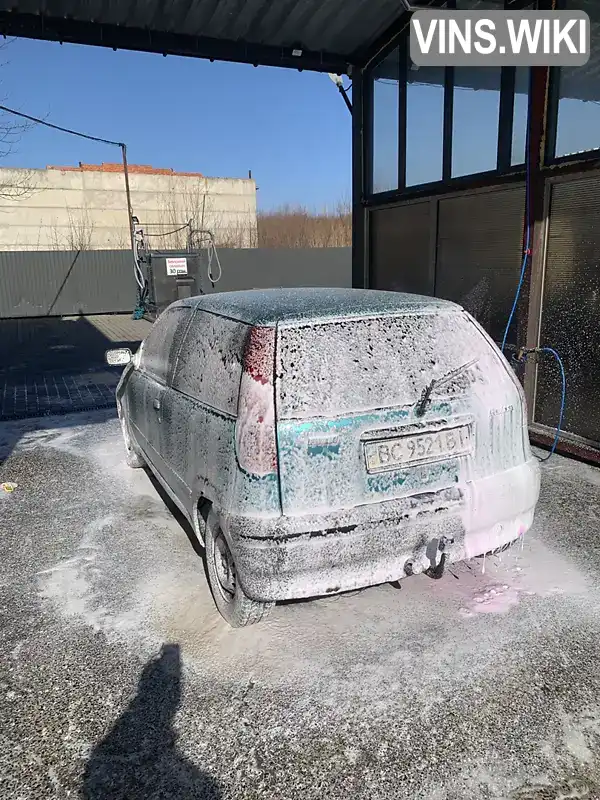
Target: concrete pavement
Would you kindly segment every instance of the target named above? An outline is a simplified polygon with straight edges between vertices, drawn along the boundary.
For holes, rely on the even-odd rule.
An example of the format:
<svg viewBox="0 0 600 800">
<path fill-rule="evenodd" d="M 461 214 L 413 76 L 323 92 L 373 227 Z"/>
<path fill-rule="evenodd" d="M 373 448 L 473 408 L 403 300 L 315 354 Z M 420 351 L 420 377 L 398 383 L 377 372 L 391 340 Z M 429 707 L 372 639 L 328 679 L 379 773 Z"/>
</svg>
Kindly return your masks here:
<svg viewBox="0 0 600 800">
<path fill-rule="evenodd" d="M 125 467 L 118 423 L 110 410 L 10 423 L 0 425 L 1 479 L 19 483 L 13 494 L 0 493 L 0 761 L 0 797 L 18 800 L 83 797 L 87 800 L 177 798 L 406 798 L 428 800 L 540 800 L 600 797 L 600 553 L 600 471 L 556 456 L 543 469 L 543 491 L 535 526 L 521 547 L 497 557 L 462 565 L 437 582 L 421 576 L 406 580 L 401 591 L 386 585 L 343 596 L 278 606 L 266 623 L 243 630 L 230 630 L 214 610 L 193 536 L 169 508 L 145 472 Z"/>
</svg>

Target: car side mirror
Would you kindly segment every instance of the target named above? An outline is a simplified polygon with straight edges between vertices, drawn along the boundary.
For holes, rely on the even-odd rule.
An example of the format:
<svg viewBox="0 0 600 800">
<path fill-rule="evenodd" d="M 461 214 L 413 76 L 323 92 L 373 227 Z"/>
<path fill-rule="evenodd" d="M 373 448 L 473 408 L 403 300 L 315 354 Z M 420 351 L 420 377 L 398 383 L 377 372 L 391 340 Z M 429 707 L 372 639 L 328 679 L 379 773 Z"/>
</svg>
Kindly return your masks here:
<svg viewBox="0 0 600 800">
<path fill-rule="evenodd" d="M 131 362 L 132 358 L 132 351 L 128 348 L 118 348 L 106 351 L 105 356 L 106 363 L 110 366 L 124 366 Z"/>
</svg>

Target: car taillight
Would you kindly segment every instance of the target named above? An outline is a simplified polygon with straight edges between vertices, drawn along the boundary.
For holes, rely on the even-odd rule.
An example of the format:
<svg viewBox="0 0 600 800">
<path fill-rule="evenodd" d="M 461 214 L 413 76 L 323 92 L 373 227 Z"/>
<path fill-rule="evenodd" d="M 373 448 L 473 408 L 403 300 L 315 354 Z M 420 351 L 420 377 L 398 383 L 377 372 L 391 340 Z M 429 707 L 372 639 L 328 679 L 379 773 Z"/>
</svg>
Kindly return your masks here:
<svg viewBox="0 0 600 800">
<path fill-rule="evenodd" d="M 275 328 L 265 327 L 252 327 L 249 333 L 245 348 L 238 406 L 238 416 L 236 426 L 236 452 L 240 467 L 248 473 L 259 476 L 264 476 L 277 471 L 277 453 L 275 423 L 274 388 Z"/>
</svg>

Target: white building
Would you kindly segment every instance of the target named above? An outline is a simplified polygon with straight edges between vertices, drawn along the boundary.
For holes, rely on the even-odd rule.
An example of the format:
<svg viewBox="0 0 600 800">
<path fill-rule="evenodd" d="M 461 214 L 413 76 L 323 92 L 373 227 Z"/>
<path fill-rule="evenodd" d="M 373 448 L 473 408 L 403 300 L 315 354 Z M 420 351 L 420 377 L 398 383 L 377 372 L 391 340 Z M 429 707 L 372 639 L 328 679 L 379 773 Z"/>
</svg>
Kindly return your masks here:
<svg viewBox="0 0 600 800">
<path fill-rule="evenodd" d="M 125 184 L 122 164 L 105 163 L 94 165 L 80 163 L 78 167 L 48 167 L 44 169 L 0 169 L 0 250 L 126 249 L 130 247 Z M 133 213 L 150 232 L 157 233 L 172 230 L 191 220 L 196 228 L 211 230 L 219 246 L 254 247 L 257 239 L 256 186 L 253 179 L 210 178 L 197 173 L 180 172 L 140 165 L 129 165 L 128 169 Z M 176 248 L 182 246 L 185 238 L 181 235 L 172 237 L 160 237 L 152 241 L 158 248 Z"/>
</svg>

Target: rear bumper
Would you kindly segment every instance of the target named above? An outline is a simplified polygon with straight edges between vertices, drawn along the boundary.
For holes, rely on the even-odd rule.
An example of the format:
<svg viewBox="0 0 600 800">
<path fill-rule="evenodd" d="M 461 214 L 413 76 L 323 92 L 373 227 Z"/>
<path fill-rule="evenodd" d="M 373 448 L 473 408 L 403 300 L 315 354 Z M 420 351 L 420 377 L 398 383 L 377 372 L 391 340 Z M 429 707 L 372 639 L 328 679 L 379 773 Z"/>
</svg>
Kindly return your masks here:
<svg viewBox="0 0 600 800">
<path fill-rule="evenodd" d="M 460 561 L 498 548 L 518 538 L 530 528 L 539 494 L 540 480 L 538 461 L 533 460 L 496 475 L 441 492 L 361 507 L 325 516 L 280 517 L 267 520 L 226 516 L 221 522 L 235 556 L 239 580 L 247 595 L 257 600 L 268 601 L 303 598 L 340 592 L 396 580 L 406 575 L 405 566 L 410 561 L 416 574 L 432 565 L 431 557 L 435 558 L 436 541 L 443 535 L 455 541 L 446 549 L 448 562 Z"/>
</svg>

